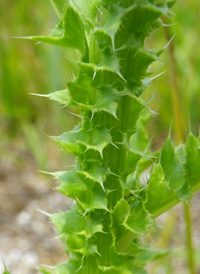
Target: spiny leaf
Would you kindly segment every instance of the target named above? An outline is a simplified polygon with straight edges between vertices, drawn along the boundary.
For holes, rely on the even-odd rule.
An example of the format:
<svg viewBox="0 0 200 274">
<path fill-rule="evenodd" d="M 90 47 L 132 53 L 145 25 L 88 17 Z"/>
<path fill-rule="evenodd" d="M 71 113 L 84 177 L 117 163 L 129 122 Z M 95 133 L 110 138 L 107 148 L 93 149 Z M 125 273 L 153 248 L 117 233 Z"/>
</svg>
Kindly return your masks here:
<svg viewBox="0 0 200 274">
<path fill-rule="evenodd" d="M 77 273 L 77 271 L 80 267 L 81 258 L 80 256 L 80 261 L 79 261 L 76 259 L 72 259 L 67 262 L 68 263 L 63 263 L 56 266 L 55 269 L 55 274 L 72 274 Z"/>
<path fill-rule="evenodd" d="M 118 238 L 121 236 L 125 229 L 124 225 L 126 220 L 130 214 L 130 207 L 128 203 L 125 199 L 122 198 L 115 206 L 115 207 L 112 214 L 113 226 L 114 233 L 116 238 Z"/>
<path fill-rule="evenodd" d="M 142 156 L 148 151 L 149 141 L 148 137 L 143 124 L 142 120 L 138 120 L 136 126 L 136 132 L 130 136 L 130 142 L 131 150 L 137 154 L 141 155 Z"/>
<path fill-rule="evenodd" d="M 59 146 L 65 150 L 65 151 L 70 152 L 75 155 L 78 155 L 82 153 L 83 151 L 80 147 L 78 143 L 76 142 L 77 130 L 81 127 L 79 126 L 70 132 L 66 133 L 64 133 L 58 137 L 52 137 Z"/>
<path fill-rule="evenodd" d="M 141 235 L 145 235 L 150 228 L 150 227 L 155 226 L 155 223 L 151 216 L 146 210 L 143 204 L 143 203 L 142 199 L 138 197 L 135 197 L 129 202 L 130 206 L 130 215 L 127 219 L 126 221 L 127 227 L 131 229 L 134 233 Z"/>
<path fill-rule="evenodd" d="M 86 52 L 87 48 L 86 39 L 85 35 L 82 21 L 80 17 L 76 11 L 70 6 L 68 5 L 65 9 L 63 16 L 58 25 L 52 31 L 50 35 L 51 36 L 31 36 L 26 38 L 28 38 L 36 41 L 43 42 L 55 45 L 72 48 L 78 49 L 82 52 L 83 56 Z"/>
<path fill-rule="evenodd" d="M 73 102 L 80 107 L 85 110 L 91 110 L 92 113 L 100 112 L 104 111 L 109 113 L 115 117 L 116 117 L 117 107 L 118 107 L 117 103 L 120 97 L 120 94 L 113 88 L 108 86 L 94 87 L 92 85 L 83 87 L 82 85 L 74 83 L 68 83 L 68 88 Z"/>
<path fill-rule="evenodd" d="M 139 198 L 135 197 L 130 201 L 128 202 L 123 199 L 120 200 L 116 205 L 113 213 L 114 221 L 114 226 L 115 226 L 115 222 L 119 227 L 119 232 L 115 227 L 116 230 L 116 235 L 119 237 L 122 232 L 122 226 L 127 229 L 134 233 L 141 235 L 145 234 L 151 226 L 155 225 L 155 223 L 148 212 L 144 208 L 142 200 L 138 197 Z"/>
<path fill-rule="evenodd" d="M 119 271 L 120 270 L 119 274 L 120 273 L 135 274 L 146 274 L 146 271 L 140 266 L 136 264 L 135 264 L 133 255 L 121 253 L 116 252 L 113 248 L 110 248 L 110 260 L 113 266 L 114 266 L 113 270 L 115 269 Z"/>
<path fill-rule="evenodd" d="M 92 255 L 99 254 L 96 244 L 94 244 L 96 237 L 87 239 L 83 235 L 77 234 L 73 234 L 61 234 L 60 237 L 63 241 L 65 245 L 66 250 L 69 252 L 69 251 L 74 252 L 83 256 L 88 256 Z"/>
<path fill-rule="evenodd" d="M 135 53 L 135 56 L 132 61 L 131 66 L 131 78 L 133 79 L 137 79 L 137 80 L 142 76 L 146 74 L 146 71 L 150 64 L 156 60 L 157 58 L 157 56 L 153 54 L 149 51 L 146 51 L 142 49 L 140 49 Z"/>
<path fill-rule="evenodd" d="M 68 82 L 67 84 L 71 98 L 74 104 L 80 107 L 85 110 L 90 110 L 93 114 L 97 112 L 105 111 L 116 117 L 117 105 L 120 98 L 119 92 L 110 84 L 102 83 L 96 80 L 97 73 L 96 69 L 98 68 L 92 65 L 88 65 L 85 63 L 79 63 L 79 74 L 76 79 L 72 82 Z"/>
<path fill-rule="evenodd" d="M 47 95 L 47 97 L 51 100 L 57 101 L 57 102 L 66 106 L 68 106 L 70 104 L 71 100 L 69 93 L 70 92 L 66 89 L 64 90 L 56 91 Z"/>
<path fill-rule="evenodd" d="M 71 104 L 72 103 L 69 92 L 66 88 L 65 90 L 56 91 L 48 94 L 41 94 L 31 93 L 29 94 L 34 95 L 36 96 L 50 98 L 48 99 L 53 100 L 59 102 L 59 103 L 64 105 L 67 106 Z"/>
<path fill-rule="evenodd" d="M 112 41 L 112 37 L 111 37 L 105 32 L 101 30 L 96 30 L 93 35 L 94 35 L 94 38 L 93 38 L 97 46 L 99 52 L 98 57 L 99 58 L 94 58 L 93 56 L 93 60 L 92 60 L 96 66 L 100 68 L 104 68 L 105 70 L 109 70 L 113 72 L 120 73 L 119 66 L 119 61 L 117 57 L 117 54 L 113 48 Z"/>
<path fill-rule="evenodd" d="M 165 143 L 162 149 L 161 156 L 161 163 L 163 170 L 165 174 L 165 178 L 169 183 L 170 188 L 175 191 L 177 190 L 183 186 L 185 180 L 184 175 L 184 169 L 182 165 L 178 159 L 177 158 L 175 154 L 174 148 L 170 139 L 168 139 Z"/>
<path fill-rule="evenodd" d="M 152 170 L 150 179 L 149 179 L 146 191 L 146 195 L 145 206 L 148 211 L 152 214 L 159 215 L 159 214 L 164 212 L 166 208 L 169 204 L 173 205 L 177 203 L 178 203 L 179 200 L 177 195 L 169 188 L 169 184 L 165 180 L 165 176 L 163 172 L 163 170 L 160 164 L 157 164 Z"/>
<path fill-rule="evenodd" d="M 82 179 L 80 179 L 80 178 L 75 171 L 69 171 L 65 172 L 56 172 L 52 174 L 56 179 L 58 179 L 61 184 L 57 189 L 63 194 L 76 200 L 85 211 L 87 212 L 91 211 L 95 209 L 103 209 L 107 210 L 107 202 L 105 193 L 101 187 L 96 183 L 90 180 Z"/>
<path fill-rule="evenodd" d="M 108 144 L 112 144 L 112 140 L 110 132 L 107 128 L 103 127 L 97 127 L 93 129 L 88 129 L 88 131 L 82 130 L 80 125 L 73 130 L 67 133 L 65 133 L 58 137 L 54 137 L 55 140 L 64 150 L 69 151 L 76 155 L 82 153 L 86 150 L 91 149 L 99 152 L 101 156 L 104 149 Z M 82 145 L 86 148 L 82 149 L 81 149 L 79 145 Z"/>
<path fill-rule="evenodd" d="M 88 215 L 82 216 L 78 211 L 77 205 L 73 205 L 72 209 L 69 211 L 55 214 L 51 215 L 50 219 L 57 228 L 58 229 L 60 234 L 76 234 L 83 235 L 87 238 L 88 238 L 92 237 L 95 233 L 99 232 L 103 232 L 102 228 L 103 229 L 101 221 L 102 217 L 100 212 L 96 211 L 93 212 Z"/>
<path fill-rule="evenodd" d="M 121 21 L 122 26 L 123 26 L 118 33 L 119 38 L 121 36 L 121 32 L 129 34 L 128 36 L 127 34 L 127 40 L 131 38 L 130 33 L 132 33 L 139 34 L 142 38 L 149 35 L 152 30 L 154 29 L 155 23 L 162 13 L 162 10 L 157 7 L 156 6 L 149 3 L 149 1 L 144 1 L 138 0 L 133 4 L 128 6 L 127 9 L 129 12 L 125 14 Z M 131 20 L 131 24 L 129 23 Z"/>
<path fill-rule="evenodd" d="M 77 207 L 75 204 L 70 211 L 59 213 L 54 214 L 50 216 L 50 219 L 52 222 L 57 228 L 61 234 L 64 233 L 80 233 L 85 230 L 84 229 L 85 220 L 77 211 Z"/>
<path fill-rule="evenodd" d="M 161 163 L 165 176 L 165 180 L 169 182 L 169 186 L 172 190 L 176 192 L 183 201 L 187 201 L 189 199 L 190 195 L 189 191 L 187 191 L 187 187 L 183 193 L 181 193 L 183 189 L 185 182 L 185 170 L 183 165 L 178 158 L 175 151 L 171 141 L 169 138 L 165 143 L 162 150 L 161 157 Z"/>
<path fill-rule="evenodd" d="M 82 166 L 82 170 L 78 170 L 77 173 L 78 174 L 91 180 L 93 180 L 99 183 L 104 190 L 104 182 L 109 173 L 110 173 L 107 167 L 103 166 L 100 162 L 92 160 L 93 161 L 88 161 L 84 162 Z"/>
<path fill-rule="evenodd" d="M 186 171 L 186 179 L 192 192 L 196 191 L 200 186 L 200 171 L 199 173 L 200 167 L 200 147 L 199 140 L 196 138 L 195 138 L 193 134 L 190 134 L 187 139 L 186 142 L 185 146 L 186 154 L 186 161 L 185 165 Z"/>
</svg>

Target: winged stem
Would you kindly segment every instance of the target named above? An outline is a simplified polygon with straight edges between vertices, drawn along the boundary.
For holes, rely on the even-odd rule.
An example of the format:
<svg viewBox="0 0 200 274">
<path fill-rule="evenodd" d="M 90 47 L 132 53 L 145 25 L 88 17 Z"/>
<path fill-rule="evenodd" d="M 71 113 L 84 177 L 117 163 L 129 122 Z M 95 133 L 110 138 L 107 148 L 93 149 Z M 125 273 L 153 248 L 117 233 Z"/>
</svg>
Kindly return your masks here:
<svg viewBox="0 0 200 274">
<path fill-rule="evenodd" d="M 149 141 L 144 127 L 145 115 L 148 111 L 147 103 L 143 102 L 140 97 L 145 88 L 151 81 L 148 70 L 150 65 L 158 59 L 162 50 L 145 49 L 145 39 L 162 25 L 160 17 L 169 14 L 174 1 L 136 0 L 93 0 L 79 0 L 69 1 L 53 0 L 54 5 L 61 15 L 59 23 L 48 37 L 42 36 L 29 37 L 29 39 L 48 43 L 59 46 L 72 48 L 80 53 L 81 57 L 77 63 L 78 71 L 74 79 L 68 82 L 65 90 L 47 95 L 47 97 L 65 105 L 77 107 L 82 112 L 79 124 L 74 129 L 54 138 L 60 147 L 76 156 L 77 160 L 75 168 L 69 171 L 63 171 L 52 174 L 60 183 L 57 189 L 63 194 L 73 199 L 74 203 L 70 211 L 54 214 L 50 218 L 57 228 L 69 257 L 68 261 L 55 267 L 55 274 L 87 274 L 91 273 L 100 274 L 141 274 L 145 273 L 144 266 L 149 263 L 149 258 L 154 259 L 165 254 L 163 250 L 155 250 L 139 242 L 139 238 L 147 233 L 156 224 L 154 219 L 174 205 L 181 201 L 187 202 L 194 190 L 199 190 L 200 175 L 197 171 L 200 164 L 199 141 L 190 133 L 185 144 L 175 148 L 169 138 L 165 143 L 157 162 L 149 147 Z M 141 173 L 146 167 L 153 165 L 150 178 L 144 187 L 140 179 Z"/>
</svg>

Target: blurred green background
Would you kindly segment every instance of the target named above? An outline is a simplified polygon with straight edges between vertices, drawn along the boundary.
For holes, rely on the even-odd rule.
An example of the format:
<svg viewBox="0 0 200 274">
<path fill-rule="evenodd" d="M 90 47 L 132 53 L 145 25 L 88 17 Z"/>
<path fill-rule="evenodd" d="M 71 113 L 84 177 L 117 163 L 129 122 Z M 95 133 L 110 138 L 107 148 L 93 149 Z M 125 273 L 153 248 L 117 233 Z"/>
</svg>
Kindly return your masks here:
<svg viewBox="0 0 200 274">
<path fill-rule="evenodd" d="M 46 135 L 56 136 L 71 128 L 75 122 L 75 116 L 71 114 L 70 110 L 59 106 L 55 103 L 43 98 L 30 95 L 30 93 L 48 93 L 65 88 L 65 83 L 72 75 L 74 69 L 70 63 L 65 57 L 73 53 L 52 46 L 11 38 L 15 36 L 23 36 L 43 34 L 47 34 L 55 25 L 57 18 L 48 0 L 39 1 L 13 0 L 0 1 L 0 124 L 0 170 L 3 170 L 6 164 L 15 165 L 20 172 L 30 168 L 36 173 L 38 169 L 51 171 L 63 169 L 71 160 L 71 156 L 60 153 L 59 149 Z M 170 38 L 175 34 L 173 41 L 173 55 L 176 67 L 176 78 L 179 94 L 179 101 L 181 106 L 180 115 L 182 119 L 184 134 L 189 132 L 189 124 L 195 136 L 199 133 L 200 113 L 200 26 L 199 22 L 200 14 L 200 2 L 196 0 L 182 0 L 177 2 L 173 10 L 175 14 L 171 18 L 166 20 L 166 24 L 171 24 L 167 29 L 167 34 L 162 28 L 148 40 L 147 46 L 158 49 L 164 47 Z M 162 63 L 153 65 L 151 71 L 155 71 L 155 75 L 165 71 L 163 75 L 153 81 L 152 85 L 146 90 L 144 97 L 147 101 L 154 94 L 154 99 L 151 103 L 151 108 L 159 114 L 153 115 L 147 126 L 149 137 L 153 137 L 152 142 L 155 149 L 159 148 L 168 134 L 172 122 L 172 138 L 175 139 L 176 125 L 173 118 L 172 87 L 171 74 L 172 68 L 168 49 L 161 56 Z M 6 175 L 0 172 L 0 177 Z"/>
<path fill-rule="evenodd" d="M 50 135 L 57 135 L 72 126 L 74 119 L 66 109 L 62 109 L 54 103 L 42 98 L 30 95 L 29 93 L 46 93 L 65 88 L 65 81 L 71 77 L 71 64 L 65 59 L 66 52 L 56 47 L 12 38 L 14 36 L 24 36 L 40 34 L 48 34 L 55 24 L 57 18 L 48 0 L 31 2 L 23 0 L 18 1 L 0 0 L 0 25 L 1 29 L 0 60 L 1 64 L 0 73 L 0 144 L 4 147 L 11 143 L 15 146 L 19 146 L 33 158 L 39 168 L 47 168 L 49 159 L 49 140 L 43 133 Z M 200 14 L 199 7 L 199 1 L 183 0 L 177 3 L 170 22 L 173 26 L 168 27 L 169 37 L 175 36 L 173 40 L 174 48 L 174 55 L 177 65 L 177 80 L 180 93 L 181 113 L 185 134 L 188 132 L 189 122 L 193 131 L 197 135 L 200 118 L 200 79 L 199 75 L 200 69 L 200 52 L 199 41 L 200 25 L 198 20 Z M 165 70 L 165 74 L 154 80 L 153 84 L 145 92 L 146 98 L 150 98 L 153 93 L 155 98 L 152 104 L 152 109 L 159 113 L 150 120 L 148 127 L 150 138 L 153 134 L 153 142 L 156 147 L 160 146 L 167 134 L 173 119 L 173 113 L 170 78 L 170 63 L 167 49 L 161 56 L 162 64 L 156 64 L 153 68 L 157 74 Z M 167 39 L 162 28 L 148 42 L 150 47 L 158 49 L 167 44 Z M 175 129 L 175 123 L 173 123 L 172 134 Z"/>
<path fill-rule="evenodd" d="M 21 151 L 29 155 L 36 164 L 39 169 L 48 169 L 49 161 L 49 154 L 51 151 L 50 139 L 45 134 L 54 136 L 69 128 L 74 122 L 74 117 L 67 112 L 66 109 L 62 109 L 54 103 L 40 97 L 30 95 L 30 93 L 38 93 L 43 94 L 48 93 L 65 88 L 65 84 L 71 75 L 73 70 L 71 64 L 67 61 L 65 57 L 67 53 L 57 48 L 51 46 L 35 43 L 21 39 L 15 39 L 14 36 L 24 36 L 48 33 L 55 25 L 57 18 L 48 0 L 31 2 L 22 0 L 18 1 L 4 1 L 0 0 L 0 37 L 1 41 L 0 48 L 0 117 L 0 144 L 2 150 L 9 149 L 11 145 Z M 54 155 L 52 158 L 56 159 L 60 155 Z M 22 156 L 21 163 L 25 160 L 22 152 Z"/>
</svg>

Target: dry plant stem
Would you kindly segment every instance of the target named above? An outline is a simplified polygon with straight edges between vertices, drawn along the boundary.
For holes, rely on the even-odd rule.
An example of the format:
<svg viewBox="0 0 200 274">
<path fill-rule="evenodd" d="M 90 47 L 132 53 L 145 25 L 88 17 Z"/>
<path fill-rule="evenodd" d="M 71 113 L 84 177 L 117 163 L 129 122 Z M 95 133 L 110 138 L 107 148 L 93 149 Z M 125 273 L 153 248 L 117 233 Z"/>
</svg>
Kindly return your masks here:
<svg viewBox="0 0 200 274">
<path fill-rule="evenodd" d="M 170 61 L 170 69 L 171 93 L 173 105 L 173 109 L 175 124 L 176 139 L 176 143 L 179 144 L 180 142 L 185 140 L 185 132 L 183 123 L 182 118 L 182 114 L 180 100 L 180 94 L 178 86 L 178 83 L 177 78 L 178 80 L 177 71 L 177 66 L 175 57 L 174 52 L 174 46 L 173 41 L 169 44 L 168 49 L 168 53 Z M 192 240 L 192 219 L 189 205 L 185 204 L 184 205 L 185 220 L 186 230 L 186 244 L 188 255 L 188 266 L 191 274 L 195 274 L 194 251 Z M 166 39 L 169 41 L 171 36 L 170 32 L 170 28 L 165 27 L 163 28 Z"/>
<path fill-rule="evenodd" d="M 187 243 L 188 259 L 188 265 L 190 272 L 190 274 L 194 274 L 196 273 L 195 269 L 194 254 L 194 250 L 192 238 L 192 221 L 190 209 L 189 205 L 185 204 L 184 207 L 185 218 L 186 226 L 186 231 Z"/>
<path fill-rule="evenodd" d="M 170 62 L 170 87 L 172 99 L 175 124 L 176 136 L 176 143 L 179 144 L 180 142 L 185 140 L 185 135 L 183 123 L 181 115 L 182 113 L 180 102 L 180 94 L 178 86 L 178 83 L 177 78 L 178 80 L 177 71 L 177 66 L 175 57 L 174 52 L 174 46 L 173 41 L 169 44 L 168 49 L 168 54 Z M 171 37 L 170 31 L 169 27 L 164 27 L 163 30 L 167 41 L 169 41 Z"/>
</svg>

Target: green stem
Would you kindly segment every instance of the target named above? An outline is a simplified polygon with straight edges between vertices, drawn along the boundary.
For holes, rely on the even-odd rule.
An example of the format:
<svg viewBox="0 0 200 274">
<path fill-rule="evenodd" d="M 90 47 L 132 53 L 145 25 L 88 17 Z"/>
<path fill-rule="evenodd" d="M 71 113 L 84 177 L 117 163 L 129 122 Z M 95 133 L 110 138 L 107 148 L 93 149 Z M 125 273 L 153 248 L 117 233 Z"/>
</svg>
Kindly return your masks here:
<svg viewBox="0 0 200 274">
<path fill-rule="evenodd" d="M 135 236 L 131 231 L 127 230 L 128 231 L 125 231 L 123 235 L 119 238 L 117 247 L 117 251 L 120 252 L 126 252 L 126 250 L 127 250 L 129 246 L 132 242 L 135 237 Z"/>
<path fill-rule="evenodd" d="M 189 205 L 185 204 L 184 205 L 186 226 L 186 234 L 187 248 L 188 264 L 190 272 L 190 274 L 194 274 L 196 273 L 195 270 L 194 253 L 193 243 L 192 238 L 192 221 L 190 209 Z"/>
<path fill-rule="evenodd" d="M 170 64 L 170 86 L 172 100 L 173 106 L 173 114 L 175 122 L 175 128 L 176 142 L 178 145 L 181 141 L 185 140 L 185 132 L 183 123 L 182 118 L 182 111 L 180 101 L 180 95 L 177 78 L 178 80 L 177 71 L 177 65 L 174 52 L 174 46 L 173 41 L 169 44 L 168 49 L 168 53 Z M 169 28 L 165 27 L 163 29 L 167 41 L 169 41 L 171 36 Z"/>
<path fill-rule="evenodd" d="M 178 144 L 185 139 L 184 128 L 184 127 L 182 119 L 182 114 L 180 102 L 180 95 L 177 78 L 177 65 L 174 52 L 174 48 L 173 41 L 169 44 L 168 49 L 168 53 L 170 61 L 170 67 L 171 89 L 171 93 L 173 105 L 173 109 L 175 124 L 176 139 L 177 143 Z M 185 214 L 186 236 L 186 244 L 188 255 L 188 265 L 190 272 L 190 274 L 195 274 L 194 251 L 192 239 L 192 220 L 189 205 L 185 204 L 184 207 Z M 163 29 L 166 38 L 168 42 L 169 41 L 171 36 L 169 28 L 164 27 Z"/>
</svg>

